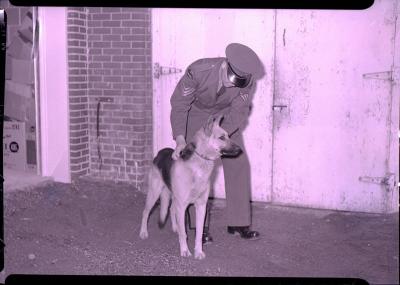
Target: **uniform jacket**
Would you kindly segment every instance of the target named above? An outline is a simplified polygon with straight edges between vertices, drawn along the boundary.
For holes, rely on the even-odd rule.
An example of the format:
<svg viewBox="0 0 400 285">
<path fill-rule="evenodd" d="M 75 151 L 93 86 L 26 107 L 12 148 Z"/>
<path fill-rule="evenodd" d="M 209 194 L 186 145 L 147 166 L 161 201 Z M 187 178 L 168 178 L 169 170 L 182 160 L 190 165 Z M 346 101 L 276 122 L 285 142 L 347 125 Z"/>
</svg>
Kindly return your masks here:
<svg viewBox="0 0 400 285">
<path fill-rule="evenodd" d="M 221 65 L 226 58 L 220 58 L 208 58 L 200 59 L 190 64 L 185 73 L 179 81 L 171 97 L 171 116 L 170 116 L 173 135 L 174 140 L 179 135 L 185 136 L 187 117 L 190 108 L 194 105 L 199 109 L 211 115 L 220 114 L 225 114 L 223 126 L 230 135 L 240 128 L 246 120 L 249 114 L 251 100 L 249 94 L 252 87 L 252 82 L 245 88 L 232 87 L 226 88 L 225 92 L 218 96 L 217 95 L 220 80 L 219 77 Z"/>
</svg>

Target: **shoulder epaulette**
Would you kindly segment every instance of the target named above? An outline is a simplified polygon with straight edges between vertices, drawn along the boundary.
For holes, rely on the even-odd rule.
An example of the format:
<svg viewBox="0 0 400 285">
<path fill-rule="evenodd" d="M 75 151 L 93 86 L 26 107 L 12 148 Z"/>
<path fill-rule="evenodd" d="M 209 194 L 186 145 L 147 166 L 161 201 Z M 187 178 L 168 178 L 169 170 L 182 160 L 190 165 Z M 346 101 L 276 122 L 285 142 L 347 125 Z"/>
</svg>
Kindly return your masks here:
<svg viewBox="0 0 400 285">
<path fill-rule="evenodd" d="M 190 68 L 190 70 L 194 72 L 199 72 L 208 70 L 212 69 L 215 65 L 216 64 L 206 63 L 202 63 L 204 64 L 200 64 L 192 65 Z"/>
<path fill-rule="evenodd" d="M 203 58 L 205 59 L 201 59 L 193 63 L 192 64 L 190 67 L 191 70 L 195 72 L 200 72 L 209 70 L 213 68 L 217 65 L 218 65 L 219 61 L 223 59 L 219 58 Z"/>
</svg>

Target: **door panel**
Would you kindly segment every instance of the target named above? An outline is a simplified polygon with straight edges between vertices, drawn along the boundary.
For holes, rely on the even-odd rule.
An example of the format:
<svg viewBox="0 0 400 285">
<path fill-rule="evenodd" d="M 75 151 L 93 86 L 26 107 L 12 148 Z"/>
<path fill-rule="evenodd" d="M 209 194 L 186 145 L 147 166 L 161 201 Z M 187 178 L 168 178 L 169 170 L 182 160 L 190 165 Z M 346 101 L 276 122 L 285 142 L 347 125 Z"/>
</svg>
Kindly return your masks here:
<svg viewBox="0 0 400 285">
<path fill-rule="evenodd" d="M 254 100 L 254 106 L 245 135 L 245 141 L 251 161 L 253 200 L 308 207 L 369 212 L 386 212 L 397 211 L 398 201 L 398 189 L 378 183 L 391 172 L 398 182 L 398 148 L 397 135 L 399 115 L 398 102 L 399 54 L 394 54 L 400 38 L 395 35 L 397 4 L 395 0 L 378 1 L 369 9 L 360 11 L 256 10 L 153 9 L 153 61 L 165 66 L 180 68 L 182 72 L 163 75 L 154 80 L 154 151 L 173 145 L 170 123 L 170 96 L 183 71 L 193 61 L 202 57 L 224 56 L 224 48 L 230 42 L 243 42 L 254 48 L 261 58 L 265 66 L 266 76 L 258 83 Z M 216 179 L 214 197 L 225 198 L 222 170 L 219 166 Z"/>
<path fill-rule="evenodd" d="M 289 106 L 274 113 L 273 182 L 273 202 L 298 206 L 370 212 L 388 212 L 397 210 L 393 201 L 399 200 L 397 189 L 388 190 L 378 183 L 367 182 L 376 177 L 385 177 L 389 172 L 398 173 L 388 161 L 395 159 L 389 157 L 391 125 L 394 117 L 398 123 L 398 107 L 392 114 L 392 88 L 391 73 L 393 66 L 394 52 L 396 1 L 377 1 L 369 10 L 355 11 L 341 11 L 281 10 L 277 11 L 276 70 L 276 89 L 274 104 L 281 104 Z"/>
<path fill-rule="evenodd" d="M 170 97 L 179 79 L 186 68 L 190 63 L 200 58 L 225 56 L 225 46 L 232 42 L 239 42 L 249 45 L 258 53 L 263 63 L 267 75 L 258 82 L 253 101 L 254 106 L 247 127 L 244 132 L 246 146 L 251 162 L 252 184 L 252 199 L 259 201 L 269 201 L 271 196 L 271 166 L 272 120 L 271 111 L 273 84 L 271 75 L 273 70 L 274 42 L 274 12 L 266 10 L 192 9 L 153 9 L 153 62 L 158 63 L 163 66 L 181 69 L 181 73 L 165 74 L 153 79 L 154 109 L 154 153 L 164 147 L 174 147 L 170 123 Z M 225 197 L 222 167 L 218 165 L 214 187 L 214 196 L 220 198 Z"/>
</svg>

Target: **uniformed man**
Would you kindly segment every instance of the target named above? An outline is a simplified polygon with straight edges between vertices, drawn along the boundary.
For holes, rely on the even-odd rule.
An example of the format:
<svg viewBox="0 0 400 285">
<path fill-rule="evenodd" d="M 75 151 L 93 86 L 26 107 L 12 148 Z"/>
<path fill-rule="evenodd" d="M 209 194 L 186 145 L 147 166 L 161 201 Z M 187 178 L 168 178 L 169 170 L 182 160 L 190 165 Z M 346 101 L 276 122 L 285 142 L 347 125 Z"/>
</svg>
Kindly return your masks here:
<svg viewBox="0 0 400 285">
<path fill-rule="evenodd" d="M 234 158 L 221 157 L 224 173 L 228 224 L 227 231 L 231 234 L 239 234 L 242 238 L 252 240 L 259 238 L 259 232 L 250 230 L 251 220 L 250 190 L 250 165 L 243 142 L 242 131 L 245 126 L 249 113 L 251 104 L 250 95 L 256 75 L 261 72 L 261 63 L 255 52 L 247 46 L 237 43 L 231 43 L 226 48 L 226 57 L 200 59 L 189 65 L 176 87 L 171 98 L 171 122 L 173 137 L 176 142 L 176 147 L 172 158 L 177 159 L 181 151 L 191 139 L 198 129 L 202 127 L 210 115 L 224 114 L 222 126 L 229 134 L 232 140 L 236 142 L 243 150 L 242 154 Z M 212 241 L 206 222 L 203 237 L 203 244 Z M 195 215 L 190 215 L 191 219 Z"/>
</svg>

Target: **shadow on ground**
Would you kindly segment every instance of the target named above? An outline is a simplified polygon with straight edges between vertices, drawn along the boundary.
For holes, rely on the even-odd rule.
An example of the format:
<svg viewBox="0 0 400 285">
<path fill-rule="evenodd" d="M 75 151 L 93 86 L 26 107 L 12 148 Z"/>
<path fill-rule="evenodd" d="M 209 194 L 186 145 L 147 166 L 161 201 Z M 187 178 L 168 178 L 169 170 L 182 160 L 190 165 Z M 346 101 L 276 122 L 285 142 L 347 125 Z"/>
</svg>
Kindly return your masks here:
<svg viewBox="0 0 400 285">
<path fill-rule="evenodd" d="M 399 238 L 398 233 L 399 223 L 398 214 L 386 215 L 377 215 L 281 207 L 262 203 L 253 203 L 253 228 L 261 232 L 262 239 L 255 241 L 245 241 L 226 233 L 224 200 L 212 200 L 211 230 L 214 240 L 212 244 L 205 246 L 206 259 L 201 261 L 180 257 L 177 235 L 172 232 L 169 219 L 163 229 L 158 228 L 158 208 L 154 210 L 149 222 L 149 239 L 139 240 L 140 219 L 144 203 L 145 195 L 127 184 L 96 181 L 86 177 L 72 185 L 52 182 L 26 191 L 5 192 L 5 214 L 4 218 L 5 244 L 5 275 L 16 273 L 23 274 L 157 275 L 204 276 L 339 277 L 362 278 L 371 283 L 394 284 L 399 282 Z M 193 252 L 194 232 L 190 231 L 188 235 L 190 248 Z"/>
</svg>

